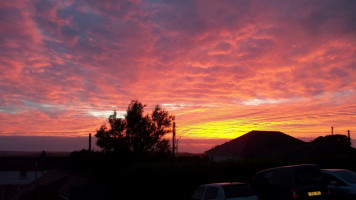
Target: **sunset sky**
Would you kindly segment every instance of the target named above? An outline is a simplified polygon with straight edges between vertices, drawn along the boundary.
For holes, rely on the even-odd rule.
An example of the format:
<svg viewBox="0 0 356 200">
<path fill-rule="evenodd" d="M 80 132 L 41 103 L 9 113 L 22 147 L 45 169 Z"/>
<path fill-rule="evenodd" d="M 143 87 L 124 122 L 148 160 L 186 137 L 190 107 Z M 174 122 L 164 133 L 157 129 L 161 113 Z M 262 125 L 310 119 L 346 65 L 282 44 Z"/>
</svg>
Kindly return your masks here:
<svg viewBox="0 0 356 200">
<path fill-rule="evenodd" d="M 123 117 L 131 100 L 136 99 L 147 105 L 146 111 L 151 111 L 157 103 L 176 117 L 178 137 L 184 136 L 179 142 L 186 151 L 202 152 L 222 141 L 237 137 L 252 130 L 276 130 L 298 138 L 310 138 L 330 134 L 330 127 L 334 125 L 334 134 L 346 134 L 349 129 L 352 137 L 356 137 L 356 1 L 348 0 L 241 0 L 221 1 L 199 0 L 195 1 L 175 0 L 89 1 L 69 0 L 65 1 L 43 0 L 1 0 L 0 5 L 0 136 L 57 136 L 70 137 L 87 136 L 89 132 L 94 133 L 115 109 Z"/>
</svg>

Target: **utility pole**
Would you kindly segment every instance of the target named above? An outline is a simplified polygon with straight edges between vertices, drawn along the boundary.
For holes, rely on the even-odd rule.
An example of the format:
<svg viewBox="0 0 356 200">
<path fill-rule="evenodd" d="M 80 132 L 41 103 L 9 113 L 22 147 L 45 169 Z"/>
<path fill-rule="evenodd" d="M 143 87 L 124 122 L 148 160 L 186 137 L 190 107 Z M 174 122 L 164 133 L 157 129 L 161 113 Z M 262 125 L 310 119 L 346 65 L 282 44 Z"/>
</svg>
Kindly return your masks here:
<svg viewBox="0 0 356 200">
<path fill-rule="evenodd" d="M 331 135 L 333 135 L 333 131 L 334 127 L 332 125 L 331 127 Z"/>
<path fill-rule="evenodd" d="M 91 133 L 89 133 L 89 149 L 88 149 L 90 153 L 91 151 Z"/>
<path fill-rule="evenodd" d="M 176 127 L 175 122 L 173 122 L 173 130 L 172 145 L 172 157 L 174 161 L 175 159 L 175 139 L 176 141 L 175 136 L 176 136 L 175 127 L 175 125 Z"/>
<path fill-rule="evenodd" d="M 347 143 L 351 148 L 351 143 L 352 145 L 351 139 L 350 130 L 347 130 Z"/>
</svg>

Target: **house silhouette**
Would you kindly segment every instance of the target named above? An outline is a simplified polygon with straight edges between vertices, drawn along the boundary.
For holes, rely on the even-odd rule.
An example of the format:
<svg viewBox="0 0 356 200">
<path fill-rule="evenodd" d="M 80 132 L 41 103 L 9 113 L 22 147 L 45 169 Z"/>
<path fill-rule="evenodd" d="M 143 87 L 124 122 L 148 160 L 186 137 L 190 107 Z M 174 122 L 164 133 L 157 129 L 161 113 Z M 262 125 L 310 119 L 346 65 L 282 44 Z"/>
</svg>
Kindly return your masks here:
<svg viewBox="0 0 356 200">
<path fill-rule="evenodd" d="M 239 137 L 225 143 L 217 146 L 205 152 L 208 157 L 213 161 L 233 160 L 237 160 L 249 158 L 268 159 L 299 159 L 318 155 L 332 153 L 340 153 L 344 154 L 356 152 L 356 150 L 350 146 L 340 145 L 340 142 L 326 142 L 328 143 L 318 142 L 320 139 L 315 142 L 305 142 L 279 131 L 261 131 L 253 130 Z M 331 137 L 325 136 L 330 140 L 340 140 L 340 136 L 335 136 Z"/>
</svg>

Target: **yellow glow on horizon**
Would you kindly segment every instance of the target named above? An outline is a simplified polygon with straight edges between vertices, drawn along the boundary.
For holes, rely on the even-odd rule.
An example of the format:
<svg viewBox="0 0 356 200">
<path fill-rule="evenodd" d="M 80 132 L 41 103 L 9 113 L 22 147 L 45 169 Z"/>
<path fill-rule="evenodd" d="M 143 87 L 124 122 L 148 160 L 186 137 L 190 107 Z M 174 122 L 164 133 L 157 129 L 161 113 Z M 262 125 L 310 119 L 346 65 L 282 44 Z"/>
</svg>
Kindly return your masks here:
<svg viewBox="0 0 356 200">
<path fill-rule="evenodd" d="M 280 131 L 292 136 L 297 137 L 315 137 L 318 135 L 324 135 L 328 134 L 328 127 L 320 126 L 305 126 L 306 122 L 313 124 L 318 124 L 318 121 L 314 119 L 291 119 L 286 115 L 284 119 L 280 117 L 275 118 L 275 119 L 267 114 L 258 118 L 240 118 L 221 120 L 213 120 L 203 121 L 185 125 L 177 126 L 177 135 L 186 137 L 208 139 L 216 138 L 227 139 L 231 139 L 236 138 L 249 132 L 253 130 L 276 131 Z M 211 118 L 215 118 L 212 115 Z M 270 118 L 267 121 L 266 118 Z"/>
<path fill-rule="evenodd" d="M 242 120 L 234 119 L 232 120 L 215 121 L 207 122 L 203 122 L 198 124 L 190 125 L 179 127 L 178 135 L 200 138 L 235 138 L 240 136 L 252 130 L 259 130 L 266 129 L 263 123 L 254 123 L 247 120 Z"/>
</svg>

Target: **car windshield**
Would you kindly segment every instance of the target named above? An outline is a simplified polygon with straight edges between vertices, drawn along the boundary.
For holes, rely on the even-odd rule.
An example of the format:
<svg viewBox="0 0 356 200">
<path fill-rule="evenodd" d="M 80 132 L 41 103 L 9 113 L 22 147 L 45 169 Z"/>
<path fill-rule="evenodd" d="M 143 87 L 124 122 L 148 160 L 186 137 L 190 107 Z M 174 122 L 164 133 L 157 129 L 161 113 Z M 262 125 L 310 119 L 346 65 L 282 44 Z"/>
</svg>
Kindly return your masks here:
<svg viewBox="0 0 356 200">
<path fill-rule="evenodd" d="M 321 171 L 316 168 L 312 167 L 300 167 L 302 168 L 297 168 L 295 171 L 295 176 L 296 182 L 299 186 L 300 185 L 318 184 L 322 182 L 322 177 L 320 172 Z"/>
<path fill-rule="evenodd" d="M 254 191 L 253 190 L 249 185 L 245 184 L 230 184 L 232 185 L 227 185 L 223 186 L 224 191 L 225 193 L 225 197 L 228 198 L 245 197 L 255 195 Z"/>
<path fill-rule="evenodd" d="M 344 170 L 342 171 L 335 171 L 334 173 L 342 178 L 352 184 L 355 184 L 356 182 L 356 173 L 351 171 Z"/>
</svg>

